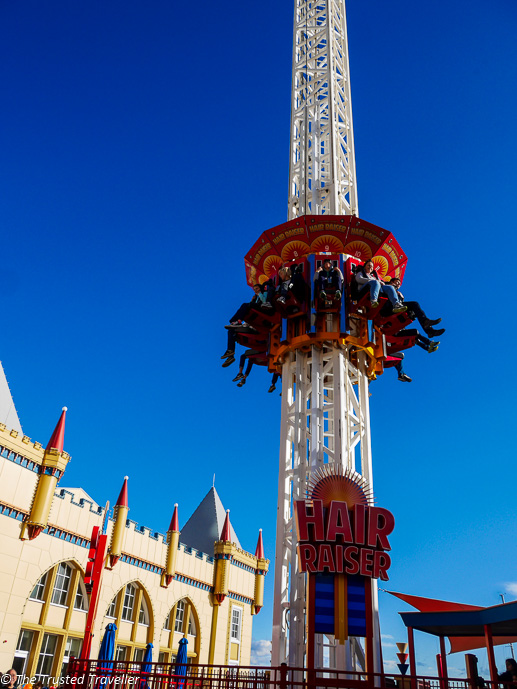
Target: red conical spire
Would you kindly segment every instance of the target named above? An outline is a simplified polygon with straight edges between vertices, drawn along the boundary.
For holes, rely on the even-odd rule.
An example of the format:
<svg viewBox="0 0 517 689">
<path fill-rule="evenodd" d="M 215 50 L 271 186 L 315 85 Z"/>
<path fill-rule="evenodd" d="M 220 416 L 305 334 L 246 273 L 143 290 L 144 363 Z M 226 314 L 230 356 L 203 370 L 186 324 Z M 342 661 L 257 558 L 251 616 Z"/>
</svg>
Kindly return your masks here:
<svg viewBox="0 0 517 689">
<path fill-rule="evenodd" d="M 57 450 L 59 453 L 63 452 L 64 439 L 65 423 L 65 418 L 67 410 L 67 407 L 63 407 L 61 415 L 53 433 L 46 447 L 46 451 L 53 449 Z"/>
<path fill-rule="evenodd" d="M 230 510 L 226 510 L 226 516 L 225 520 L 221 534 L 220 540 L 223 541 L 227 542 L 231 542 L 231 538 L 230 521 L 229 514 Z"/>
<path fill-rule="evenodd" d="M 255 557 L 258 559 L 265 559 L 262 535 L 262 529 L 259 530 L 259 535 L 256 549 L 255 553 Z"/>
<path fill-rule="evenodd" d="M 124 507 L 128 507 L 128 497 L 127 486 L 128 476 L 124 476 L 124 482 L 122 487 L 117 501 L 116 506 Z"/>
<path fill-rule="evenodd" d="M 175 502 L 173 514 L 171 520 L 169 528 L 169 531 L 175 531 L 179 532 L 178 511 L 178 504 L 176 503 Z"/>
</svg>

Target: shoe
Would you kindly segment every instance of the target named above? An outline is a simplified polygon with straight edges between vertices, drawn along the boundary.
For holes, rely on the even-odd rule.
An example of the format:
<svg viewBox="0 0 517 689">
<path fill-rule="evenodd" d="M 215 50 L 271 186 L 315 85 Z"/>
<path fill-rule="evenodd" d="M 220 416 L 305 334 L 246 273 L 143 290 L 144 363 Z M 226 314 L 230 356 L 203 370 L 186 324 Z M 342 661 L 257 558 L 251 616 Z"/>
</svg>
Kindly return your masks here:
<svg viewBox="0 0 517 689">
<path fill-rule="evenodd" d="M 258 332 L 257 329 L 250 325 L 250 324 L 243 322 L 241 326 L 239 326 L 240 328 L 245 330 L 249 330 L 253 332 Z"/>
<path fill-rule="evenodd" d="M 425 327 L 431 327 L 440 323 L 442 319 L 440 318 L 433 320 L 429 319 L 426 319 Z"/>
<path fill-rule="evenodd" d="M 406 306 L 399 302 L 400 303 L 395 304 L 393 309 L 393 313 L 399 313 L 403 312 L 407 310 L 407 306 Z"/>
<path fill-rule="evenodd" d="M 402 382 L 412 382 L 412 378 L 411 378 L 406 374 L 404 373 L 398 376 L 398 380 Z"/>
<path fill-rule="evenodd" d="M 272 304 L 268 303 L 270 302 L 265 302 L 262 304 L 262 308 L 270 309 L 273 308 Z"/>
<path fill-rule="evenodd" d="M 436 342 L 431 342 L 429 346 L 428 347 L 428 352 L 431 353 L 435 352 L 438 348 L 440 343 L 439 341 L 434 341 Z"/>
<path fill-rule="evenodd" d="M 338 289 L 335 293 L 335 299 L 337 300 L 341 299 L 341 291 L 339 290 Z"/>
<path fill-rule="evenodd" d="M 425 331 L 428 336 L 431 337 L 436 337 L 440 336 L 445 332 L 444 328 L 436 330 L 432 328 L 427 328 Z"/>
<path fill-rule="evenodd" d="M 243 378 L 237 383 L 237 387 L 241 387 L 246 384 L 246 379 L 243 375 Z"/>
<path fill-rule="evenodd" d="M 283 304 L 285 304 L 285 298 L 283 297 L 281 297 L 277 299 L 277 302 Z"/>
<path fill-rule="evenodd" d="M 230 357 L 226 359 L 226 360 L 222 365 L 222 367 L 226 367 L 230 366 L 234 361 L 235 363 L 235 358 L 232 354 Z"/>
<path fill-rule="evenodd" d="M 326 291 L 322 290 L 319 295 L 321 299 L 326 299 L 327 297 Z"/>
<path fill-rule="evenodd" d="M 236 377 L 232 380 L 232 382 L 236 382 L 244 378 L 244 375 L 242 373 L 238 373 Z"/>
<path fill-rule="evenodd" d="M 372 301 L 370 305 L 372 309 L 373 308 L 377 308 L 379 304 L 379 302 L 377 301 Z"/>
<path fill-rule="evenodd" d="M 242 321 L 235 321 L 233 322 L 232 322 L 228 325 L 225 326 L 226 329 L 230 329 L 243 327 L 242 326 Z"/>
<path fill-rule="evenodd" d="M 276 385 L 272 384 L 269 389 L 268 392 L 268 393 L 272 393 L 276 389 Z"/>
<path fill-rule="evenodd" d="M 226 350 L 226 351 L 221 357 L 221 359 L 225 359 L 230 357 L 234 355 L 234 351 L 232 350 Z"/>
</svg>

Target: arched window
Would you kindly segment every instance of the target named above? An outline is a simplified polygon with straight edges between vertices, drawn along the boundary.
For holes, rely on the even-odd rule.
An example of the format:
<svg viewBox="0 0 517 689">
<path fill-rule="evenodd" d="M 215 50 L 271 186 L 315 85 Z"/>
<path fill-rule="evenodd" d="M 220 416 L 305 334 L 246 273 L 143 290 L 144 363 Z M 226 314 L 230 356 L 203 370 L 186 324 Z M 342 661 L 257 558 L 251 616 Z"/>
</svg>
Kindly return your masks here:
<svg viewBox="0 0 517 689">
<path fill-rule="evenodd" d="M 43 574 L 35 584 L 29 596 L 25 607 L 13 665 L 20 675 L 34 676 L 45 684 L 48 678 L 63 676 L 71 656 L 80 653 L 85 628 L 88 606 L 88 598 L 84 585 L 82 569 L 74 562 L 68 561 L 59 563 Z"/>
<path fill-rule="evenodd" d="M 151 611 L 150 600 L 146 591 L 138 582 L 131 582 L 124 586 L 113 599 L 106 613 L 106 617 L 116 622 L 117 628 L 115 660 L 142 661 L 147 643 L 151 642 L 154 634 Z"/>
<path fill-rule="evenodd" d="M 188 641 L 187 650 L 188 663 L 198 663 L 200 644 L 199 631 L 199 623 L 197 613 L 192 603 L 187 597 L 179 600 L 169 612 L 165 621 L 161 634 L 158 662 L 166 664 L 174 662 L 178 651 L 179 642 L 182 637 L 186 637 Z"/>
</svg>

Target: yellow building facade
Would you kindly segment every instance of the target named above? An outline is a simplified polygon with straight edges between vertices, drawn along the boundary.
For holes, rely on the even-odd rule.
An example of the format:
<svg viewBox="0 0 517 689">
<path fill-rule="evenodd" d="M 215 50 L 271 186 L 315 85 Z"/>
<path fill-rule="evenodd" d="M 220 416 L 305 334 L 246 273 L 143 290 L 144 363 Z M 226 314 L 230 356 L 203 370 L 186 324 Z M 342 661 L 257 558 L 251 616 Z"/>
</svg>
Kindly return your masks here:
<svg viewBox="0 0 517 689">
<path fill-rule="evenodd" d="M 0 668 L 15 667 L 18 673 L 47 682 L 64 674 L 70 658 L 80 654 L 91 595 L 84 583 L 93 528 L 105 526 L 108 546 L 93 633 L 91 657 L 96 659 L 105 628 L 110 622 L 117 625 L 115 659 L 141 661 L 147 644 L 153 643 L 153 662 L 174 662 L 180 639 L 187 638 L 189 663 L 249 665 L 253 617 L 262 607 L 263 579 L 269 564 L 264 557 L 261 535 L 255 555 L 242 549 L 214 486 L 209 491 L 180 533 L 175 510 L 168 533 L 154 532 L 127 519 L 127 479 L 111 516 L 80 488 L 62 488 L 62 475 L 70 456 L 50 443 L 46 450 L 20 431 L 0 424 Z"/>
</svg>

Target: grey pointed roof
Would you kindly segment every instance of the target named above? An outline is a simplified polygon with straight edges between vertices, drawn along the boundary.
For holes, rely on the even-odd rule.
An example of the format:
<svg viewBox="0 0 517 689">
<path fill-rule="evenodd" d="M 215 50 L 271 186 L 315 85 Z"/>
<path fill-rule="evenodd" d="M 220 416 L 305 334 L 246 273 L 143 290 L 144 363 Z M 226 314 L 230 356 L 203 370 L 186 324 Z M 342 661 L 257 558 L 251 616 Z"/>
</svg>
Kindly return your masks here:
<svg viewBox="0 0 517 689">
<path fill-rule="evenodd" d="M 23 434 L 22 428 L 18 416 L 5 374 L 1 362 L 0 363 L 0 423 L 4 423 L 9 430 L 16 430 L 18 433 Z"/>
<path fill-rule="evenodd" d="M 225 509 L 216 490 L 212 487 L 181 530 L 180 537 L 180 541 L 184 544 L 213 556 L 214 548 L 214 542 L 219 540 L 223 527 L 226 515 Z M 238 538 L 230 521 L 230 525 L 232 541 L 237 547 L 241 548 Z"/>
</svg>

